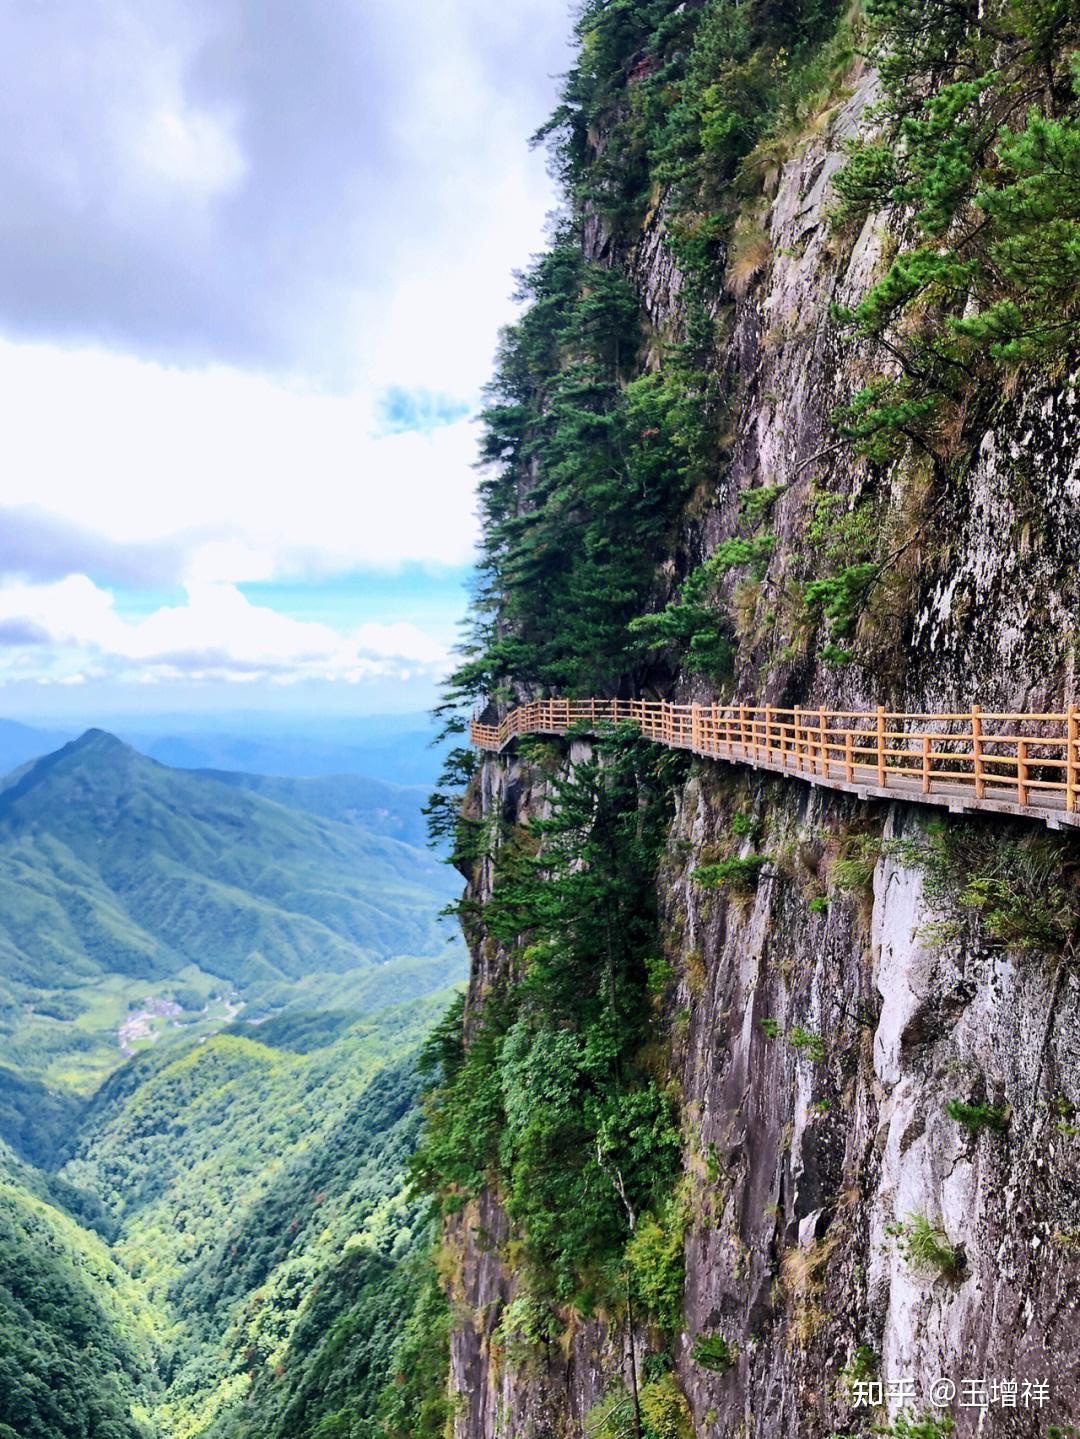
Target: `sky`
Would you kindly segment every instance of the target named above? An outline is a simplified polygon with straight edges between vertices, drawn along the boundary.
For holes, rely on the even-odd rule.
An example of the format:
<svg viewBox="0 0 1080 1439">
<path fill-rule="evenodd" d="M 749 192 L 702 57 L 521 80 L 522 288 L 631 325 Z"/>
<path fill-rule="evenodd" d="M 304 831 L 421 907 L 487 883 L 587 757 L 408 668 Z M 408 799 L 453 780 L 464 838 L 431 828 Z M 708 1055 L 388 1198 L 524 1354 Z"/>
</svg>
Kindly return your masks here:
<svg viewBox="0 0 1080 1439">
<path fill-rule="evenodd" d="M 570 24 L 565 0 L 311 0 L 14 0 L 0 9 L 0 358 L 0 714 L 19 716 L 224 709 L 371 713 L 429 706 L 457 633 L 475 540 L 475 417 L 501 325 L 512 319 L 512 273 L 542 246 L 554 197 L 545 157 L 527 142 L 553 107 Z"/>
</svg>

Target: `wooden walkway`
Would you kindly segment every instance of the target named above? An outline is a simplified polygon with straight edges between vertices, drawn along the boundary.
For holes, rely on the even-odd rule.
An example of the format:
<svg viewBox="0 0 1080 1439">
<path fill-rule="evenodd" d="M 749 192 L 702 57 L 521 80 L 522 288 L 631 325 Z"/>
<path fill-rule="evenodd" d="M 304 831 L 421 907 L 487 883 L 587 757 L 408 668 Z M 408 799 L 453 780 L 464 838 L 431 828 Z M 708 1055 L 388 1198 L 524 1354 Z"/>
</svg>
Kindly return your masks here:
<svg viewBox="0 0 1080 1439">
<path fill-rule="evenodd" d="M 470 735 L 474 746 L 498 753 L 521 734 L 593 733 L 607 723 L 632 722 L 647 738 L 712 759 L 754 766 L 868 798 L 899 799 L 944 807 L 955 812 L 986 811 L 1038 819 L 1053 828 L 1080 825 L 1080 706 L 1055 714 L 996 714 L 974 707 L 966 712 L 925 714 L 876 711 L 848 712 L 723 704 L 677 704 L 666 701 L 549 699 L 530 702 L 511 711 L 497 726 L 473 721 Z"/>
</svg>

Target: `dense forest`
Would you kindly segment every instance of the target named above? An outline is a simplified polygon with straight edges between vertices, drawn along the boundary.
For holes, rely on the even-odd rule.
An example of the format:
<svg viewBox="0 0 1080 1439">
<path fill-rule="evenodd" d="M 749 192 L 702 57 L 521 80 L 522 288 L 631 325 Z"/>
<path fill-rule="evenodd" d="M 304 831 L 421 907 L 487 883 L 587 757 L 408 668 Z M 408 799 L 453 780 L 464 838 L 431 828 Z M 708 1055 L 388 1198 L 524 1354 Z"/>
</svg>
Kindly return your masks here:
<svg viewBox="0 0 1080 1439">
<path fill-rule="evenodd" d="M 236 1032 L 134 1061 L 98 1091 L 73 1141 L 74 1153 L 56 1174 L 42 1175 L 6 1152 L 0 1211 L 0 1294 L 4 1347 L 0 1432 L 36 1439 L 198 1434 L 283 1436 L 377 1433 L 379 1416 L 396 1413 L 402 1401 L 393 1376 L 409 1369 L 407 1321 L 420 1297 L 432 1318 L 425 1335 L 430 1343 L 446 1313 L 420 1262 L 428 1244 L 424 1205 L 406 1193 L 406 1171 L 418 1124 L 416 1059 L 421 1038 L 445 1000 L 437 998 L 361 1020 L 300 1014 L 261 1025 L 257 1039 Z"/>
<path fill-rule="evenodd" d="M 374 1434 L 404 1418 L 420 1375 L 409 1350 L 416 1323 L 436 1346 L 448 1309 L 430 1274 L 428 1205 L 410 1191 L 407 1172 L 419 1125 L 420 1053 L 461 969 L 461 952 L 437 920 L 452 883 L 435 858 L 393 836 L 417 836 L 417 793 L 359 779 L 337 783 L 172 771 L 103 734 L 91 734 L 9 776 L 0 795 L 0 867 L 5 900 L 0 965 L 5 1062 L 0 1078 L 0 1434 L 27 1439 L 148 1439 L 152 1436 Z"/>
</svg>

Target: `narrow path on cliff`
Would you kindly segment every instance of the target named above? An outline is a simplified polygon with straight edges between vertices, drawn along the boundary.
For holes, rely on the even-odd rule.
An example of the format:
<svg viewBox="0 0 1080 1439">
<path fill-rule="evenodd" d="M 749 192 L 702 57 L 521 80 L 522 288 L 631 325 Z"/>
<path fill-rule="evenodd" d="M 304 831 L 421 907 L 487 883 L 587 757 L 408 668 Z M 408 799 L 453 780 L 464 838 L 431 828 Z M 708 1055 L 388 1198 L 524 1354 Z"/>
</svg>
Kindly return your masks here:
<svg viewBox="0 0 1080 1439">
<path fill-rule="evenodd" d="M 595 733 L 603 724 L 631 722 L 653 741 L 720 761 L 748 765 L 869 798 L 899 799 L 944 807 L 955 812 L 986 811 L 1037 819 L 1054 828 L 1080 823 L 1080 707 L 1074 704 L 1062 713 L 1002 714 L 973 709 L 949 713 L 842 711 L 733 704 L 679 704 L 667 701 L 556 698 L 532 701 L 511 711 L 495 726 L 474 719 L 470 737 L 477 748 L 499 753 L 522 734 Z"/>
</svg>

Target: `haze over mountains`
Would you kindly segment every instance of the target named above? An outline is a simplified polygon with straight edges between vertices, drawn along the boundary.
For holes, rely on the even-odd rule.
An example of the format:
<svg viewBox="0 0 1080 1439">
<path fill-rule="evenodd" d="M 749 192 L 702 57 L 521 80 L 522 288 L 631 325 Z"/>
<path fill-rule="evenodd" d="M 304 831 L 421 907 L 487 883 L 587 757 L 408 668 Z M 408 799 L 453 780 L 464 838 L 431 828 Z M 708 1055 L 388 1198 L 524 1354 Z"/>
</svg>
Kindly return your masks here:
<svg viewBox="0 0 1080 1439">
<path fill-rule="evenodd" d="M 303 720 L 259 714 L 227 714 L 159 716 L 142 715 L 134 723 L 130 715 L 95 717 L 91 727 L 104 727 L 144 754 L 176 768 L 240 771 L 271 776 L 296 777 L 359 775 L 401 785 L 431 787 L 440 769 L 440 748 L 433 745 L 434 732 L 427 714 L 407 713 L 402 715 Z M 78 737 L 92 722 L 63 729 L 50 721 L 39 723 L 0 719 L 0 773 L 6 773 L 31 759 L 39 758 Z"/>
<path fill-rule="evenodd" d="M 341 774 L 295 778 L 238 771 L 206 769 L 197 772 L 226 785 L 248 790 L 284 805 L 328 819 L 340 821 L 423 848 L 427 846 L 427 828 L 422 809 L 428 798 L 427 787 L 399 785 L 361 775 Z"/>
</svg>

